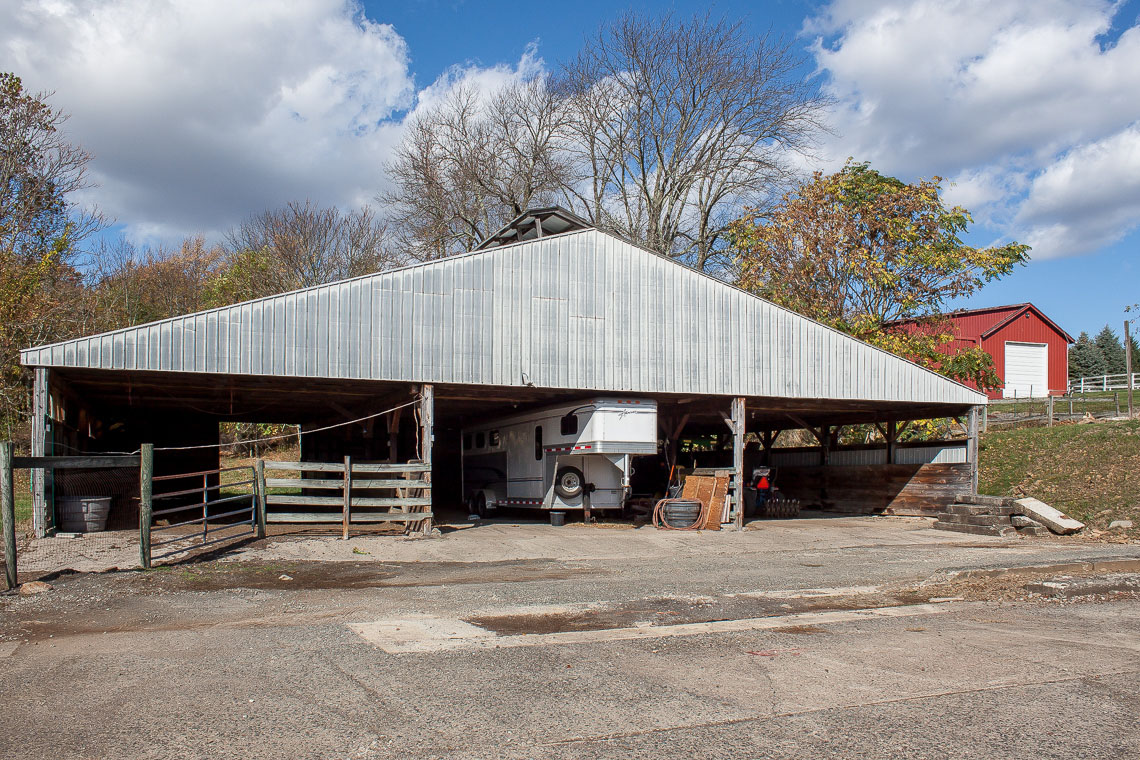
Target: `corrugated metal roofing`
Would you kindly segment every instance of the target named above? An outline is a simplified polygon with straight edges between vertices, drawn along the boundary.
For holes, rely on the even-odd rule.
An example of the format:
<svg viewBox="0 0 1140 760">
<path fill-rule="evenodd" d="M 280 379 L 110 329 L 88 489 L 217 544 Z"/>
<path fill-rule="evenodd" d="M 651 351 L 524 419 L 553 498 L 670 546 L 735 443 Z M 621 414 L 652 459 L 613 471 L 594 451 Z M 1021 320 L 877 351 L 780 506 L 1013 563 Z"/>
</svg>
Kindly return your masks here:
<svg viewBox="0 0 1140 760">
<path fill-rule="evenodd" d="M 545 387 L 600 391 L 680 393 L 962 404 L 984 403 L 984 396 L 923 368 L 600 231 L 585 230 L 487 250 L 24 351 L 21 362 L 33 366 L 370 379 L 398 381 Z"/>
</svg>

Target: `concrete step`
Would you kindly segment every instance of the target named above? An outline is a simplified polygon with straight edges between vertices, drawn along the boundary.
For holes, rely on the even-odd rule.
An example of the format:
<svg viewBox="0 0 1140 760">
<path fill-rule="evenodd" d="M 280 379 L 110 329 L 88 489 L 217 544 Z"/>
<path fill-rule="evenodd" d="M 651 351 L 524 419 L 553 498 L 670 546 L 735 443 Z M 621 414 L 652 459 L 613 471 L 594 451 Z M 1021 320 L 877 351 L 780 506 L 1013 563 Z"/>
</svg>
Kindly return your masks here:
<svg viewBox="0 0 1140 760">
<path fill-rule="evenodd" d="M 932 527 L 936 529 L 977 535 L 998 536 L 1012 536 L 1017 534 L 1017 530 L 1011 526 L 1004 527 L 984 525 L 975 525 L 953 522 L 945 522 L 940 520 L 933 523 Z"/>
<path fill-rule="evenodd" d="M 960 503 L 955 503 L 946 507 L 945 511 L 952 514 L 967 515 L 978 515 L 987 514 L 1005 516 L 1012 514 L 1013 507 L 981 505 Z"/>
<path fill-rule="evenodd" d="M 969 504 L 996 507 L 1011 507 L 1015 506 L 1015 500 L 1011 497 L 993 496 L 977 494 L 961 493 L 955 496 L 956 503 Z"/>
<path fill-rule="evenodd" d="M 1016 528 L 1017 532 L 1022 535 L 1035 536 L 1049 536 L 1053 535 L 1051 531 L 1044 526 L 1027 526 L 1025 527 Z"/>
<path fill-rule="evenodd" d="M 959 514 L 943 512 L 937 515 L 938 520 L 945 522 L 971 525 L 988 526 L 1011 527 L 1010 517 L 1006 515 L 982 514 Z"/>
</svg>

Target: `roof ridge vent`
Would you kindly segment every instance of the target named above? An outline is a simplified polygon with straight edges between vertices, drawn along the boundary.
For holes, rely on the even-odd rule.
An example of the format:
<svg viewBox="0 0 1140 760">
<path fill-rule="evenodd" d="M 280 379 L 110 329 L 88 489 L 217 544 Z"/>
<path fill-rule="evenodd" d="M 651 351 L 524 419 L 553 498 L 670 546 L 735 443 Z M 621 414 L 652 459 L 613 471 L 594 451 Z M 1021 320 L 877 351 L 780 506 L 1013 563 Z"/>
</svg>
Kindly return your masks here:
<svg viewBox="0 0 1140 760">
<path fill-rule="evenodd" d="M 542 237 L 595 228 L 593 224 L 558 205 L 527 210 L 500 229 L 480 242 L 473 250 L 483 250 L 513 243 L 534 240 Z"/>
</svg>

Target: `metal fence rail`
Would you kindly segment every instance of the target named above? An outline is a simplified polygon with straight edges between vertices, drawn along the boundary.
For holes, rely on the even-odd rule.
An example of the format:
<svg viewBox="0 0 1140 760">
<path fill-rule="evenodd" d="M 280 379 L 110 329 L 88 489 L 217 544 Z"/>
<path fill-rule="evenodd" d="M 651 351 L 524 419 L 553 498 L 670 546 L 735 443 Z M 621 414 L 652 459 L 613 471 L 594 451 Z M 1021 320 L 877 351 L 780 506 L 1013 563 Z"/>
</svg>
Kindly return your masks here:
<svg viewBox="0 0 1140 760">
<path fill-rule="evenodd" d="M 335 463 L 257 461 L 258 492 L 264 495 L 264 509 L 267 523 L 290 523 L 341 524 L 343 538 L 348 538 L 350 525 L 389 522 L 415 523 L 425 532 L 431 531 L 431 465 L 418 462 L 387 464 L 353 463 L 350 457 Z M 265 477 L 265 470 L 276 472 L 284 471 L 298 473 L 293 477 Z M 273 507 L 311 507 L 319 511 L 274 510 Z M 308 473 L 316 473 L 319 477 L 304 477 Z"/>
<path fill-rule="evenodd" d="M 151 494 L 151 534 L 168 530 L 165 538 L 149 541 L 150 559 L 154 560 L 220 543 L 258 535 L 258 496 L 256 470 L 251 466 L 243 466 L 151 477 L 151 483 L 170 483 L 189 480 L 199 481 L 191 488 L 182 488 Z M 243 472 L 249 476 L 239 481 L 221 482 L 223 473 Z M 249 487 L 250 492 L 225 495 L 225 489 L 239 489 Z M 174 547 L 155 555 L 152 550 L 163 545 Z M 154 522 L 159 518 L 165 518 L 167 524 L 159 525 Z M 201 530 L 185 530 L 190 527 L 201 525 Z M 179 502 L 195 496 L 199 500 Z M 189 513 L 195 516 L 185 519 Z M 230 508 L 244 502 L 242 506 Z M 242 532 L 231 532 L 243 528 Z"/>
</svg>

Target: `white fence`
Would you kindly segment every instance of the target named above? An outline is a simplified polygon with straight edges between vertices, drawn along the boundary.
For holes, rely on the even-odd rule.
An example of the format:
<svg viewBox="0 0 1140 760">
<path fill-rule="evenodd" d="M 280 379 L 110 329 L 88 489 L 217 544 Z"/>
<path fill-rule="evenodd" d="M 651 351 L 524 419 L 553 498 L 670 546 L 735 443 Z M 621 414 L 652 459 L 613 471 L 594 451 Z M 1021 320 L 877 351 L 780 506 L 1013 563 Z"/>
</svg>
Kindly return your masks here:
<svg viewBox="0 0 1140 760">
<path fill-rule="evenodd" d="M 1125 390 L 1129 388 L 1129 376 L 1125 373 L 1118 373 L 1091 377 L 1073 378 L 1069 380 L 1068 390 L 1069 394 L 1100 391 Z M 1131 388 L 1140 390 L 1140 373 L 1132 373 L 1131 378 Z"/>
</svg>

